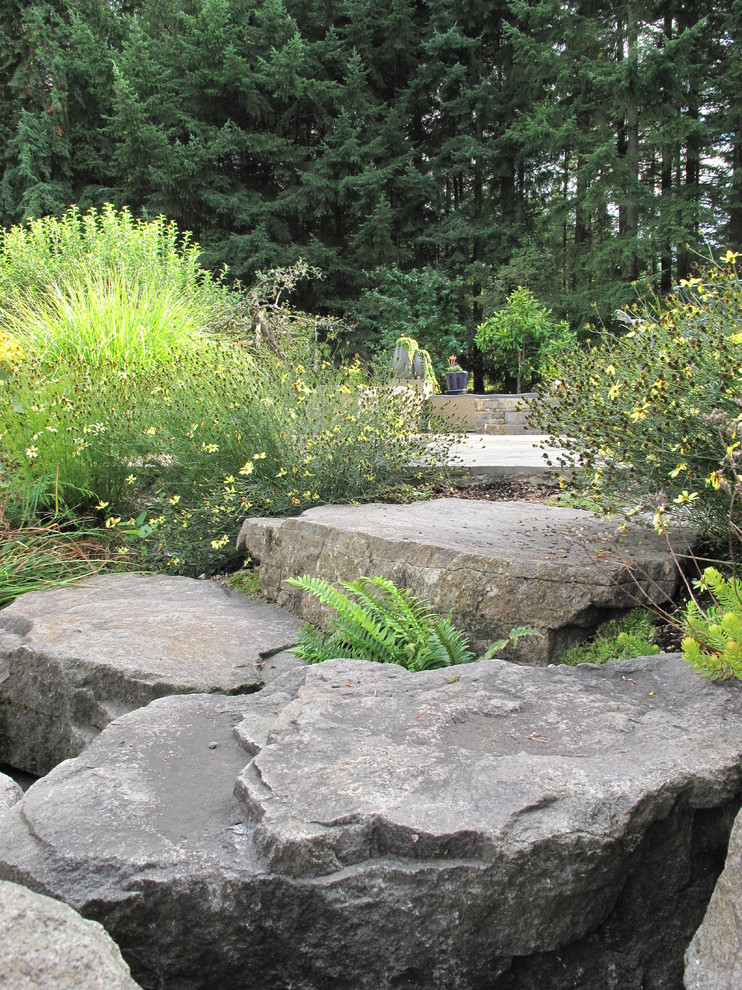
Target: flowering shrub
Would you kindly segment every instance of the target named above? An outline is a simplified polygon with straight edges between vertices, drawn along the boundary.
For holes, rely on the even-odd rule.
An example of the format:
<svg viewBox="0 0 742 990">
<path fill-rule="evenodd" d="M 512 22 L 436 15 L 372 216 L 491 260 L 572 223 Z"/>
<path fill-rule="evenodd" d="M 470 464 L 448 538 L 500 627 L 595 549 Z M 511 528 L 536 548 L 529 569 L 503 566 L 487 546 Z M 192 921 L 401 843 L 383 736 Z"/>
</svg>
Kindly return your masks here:
<svg viewBox="0 0 742 990">
<path fill-rule="evenodd" d="M 625 336 L 606 334 L 591 347 L 558 360 L 549 397 L 536 408 L 535 424 L 555 437 L 551 444 L 563 447 L 586 468 L 583 484 L 592 486 L 597 497 L 652 510 L 656 529 L 664 530 L 668 512 L 676 509 L 717 540 L 739 535 L 739 503 L 736 475 L 742 440 L 742 287 L 736 271 L 737 255 L 729 251 L 720 264 L 711 266 L 701 277 L 688 280 L 663 304 L 657 303 Z"/>
<path fill-rule="evenodd" d="M 293 514 L 319 502 L 365 501 L 394 495 L 419 473 L 422 460 L 432 467 L 443 462 L 449 438 L 421 434 L 422 401 L 415 391 L 378 388 L 365 379 L 360 365 L 320 368 L 316 374 L 278 358 L 261 355 L 259 363 L 247 349 L 215 344 L 161 368 L 88 367 L 81 362 L 62 362 L 52 373 L 39 361 L 24 362 L 0 386 L 0 422 L 2 471 L 17 494 L 35 492 L 34 501 L 47 513 L 62 507 L 79 515 L 96 514 L 102 524 L 120 535 L 118 553 L 145 566 L 187 574 L 208 573 L 228 567 L 232 559 L 238 527 L 248 514 Z"/>
<path fill-rule="evenodd" d="M 381 388 L 356 361 L 338 369 L 327 358 L 325 341 L 336 333 L 333 321 L 290 310 L 283 298 L 301 279 L 320 275 L 304 264 L 258 276 L 253 288 L 243 293 L 231 292 L 198 266 L 198 249 L 162 219 L 144 224 L 108 207 L 82 216 L 72 208 L 61 220 L 46 218 L 3 232 L 0 254 L 0 476 L 7 491 L 9 519 L 27 519 L 30 504 L 41 517 L 95 517 L 121 562 L 187 574 L 210 573 L 230 566 L 239 527 L 247 514 L 295 513 L 317 502 L 361 500 L 393 496 L 426 464 L 441 463 L 452 439 L 422 435 L 422 401 L 413 390 Z"/>
</svg>

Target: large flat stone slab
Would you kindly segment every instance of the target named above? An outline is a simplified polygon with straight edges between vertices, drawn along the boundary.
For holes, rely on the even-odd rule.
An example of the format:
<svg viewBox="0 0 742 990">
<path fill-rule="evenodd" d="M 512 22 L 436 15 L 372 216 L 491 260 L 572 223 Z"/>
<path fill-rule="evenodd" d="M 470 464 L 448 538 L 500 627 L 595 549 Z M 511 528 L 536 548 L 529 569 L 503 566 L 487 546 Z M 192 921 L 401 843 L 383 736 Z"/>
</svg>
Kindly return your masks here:
<svg viewBox="0 0 742 990">
<path fill-rule="evenodd" d="M 308 574 L 332 581 L 352 580 L 362 575 L 382 575 L 424 597 L 438 613 L 452 613 L 453 622 L 470 636 L 476 650 L 484 651 L 491 642 L 507 635 L 512 628 L 525 625 L 541 630 L 544 638 L 524 637 L 503 656 L 522 663 L 545 664 L 588 635 L 607 614 L 636 605 L 637 585 L 624 563 L 629 555 L 634 561 L 633 574 L 654 599 L 676 589 L 677 571 L 664 543 L 653 533 L 637 527 L 616 535 L 617 522 L 597 519 L 591 513 L 535 503 L 442 499 L 407 505 L 382 504 L 319 506 L 293 518 L 247 519 L 237 540 L 260 564 L 261 584 L 267 597 L 314 623 L 322 621 L 322 608 L 312 597 L 283 583 L 288 578 Z"/>
<path fill-rule="evenodd" d="M 165 695 L 187 693 L 246 693 L 260 689 L 273 673 L 273 665 L 297 664 L 282 652 L 295 643 L 301 624 L 294 616 L 271 604 L 252 602 L 211 582 L 178 577 L 123 574 L 98 577 L 73 586 L 26 594 L 0 613 L 0 761 L 40 776 L 62 760 L 77 755 L 97 733 L 118 716 Z"/>
<path fill-rule="evenodd" d="M 139 990 L 113 941 L 100 925 L 82 918 L 67 905 L 12 883 L 0 881 L 0 987 L 4 990 Z"/>
<path fill-rule="evenodd" d="M 459 990 L 677 990 L 682 979 L 683 953 L 701 919 L 719 871 L 742 789 L 742 685 L 705 682 L 674 654 L 603 666 L 528 668 L 497 660 L 420 674 L 360 661 L 335 661 L 290 672 L 254 696 L 193 696 L 164 698 L 111 724 L 80 757 L 57 767 L 5 813 L 0 841 L 0 877 L 32 885 L 106 925 L 142 986 L 208 990 L 386 990 L 448 988 Z"/>
<path fill-rule="evenodd" d="M 735 824 L 724 869 L 718 881 L 702 924 L 695 935 L 687 953 L 684 983 L 686 990 L 738 990 L 742 985 L 742 813 Z"/>
</svg>

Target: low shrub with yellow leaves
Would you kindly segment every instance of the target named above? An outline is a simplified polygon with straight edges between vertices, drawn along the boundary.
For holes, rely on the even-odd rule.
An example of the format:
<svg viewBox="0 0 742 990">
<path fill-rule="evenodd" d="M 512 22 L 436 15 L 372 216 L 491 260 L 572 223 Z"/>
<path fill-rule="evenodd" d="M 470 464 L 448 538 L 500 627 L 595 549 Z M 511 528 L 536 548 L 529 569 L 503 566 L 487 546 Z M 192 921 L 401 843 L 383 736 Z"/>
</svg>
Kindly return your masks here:
<svg viewBox="0 0 742 990">
<path fill-rule="evenodd" d="M 613 334 L 606 331 L 593 345 L 559 360 L 549 397 L 536 410 L 535 422 L 585 468 L 580 484 L 593 489 L 593 497 L 606 503 L 651 510 L 656 530 L 663 532 L 669 515 L 686 519 L 715 541 L 740 538 L 740 480 L 737 471 L 742 450 L 742 284 L 738 276 L 737 254 L 730 251 L 717 263 L 713 263 L 698 277 L 687 280 L 668 298 L 650 305 L 628 333 Z"/>
</svg>

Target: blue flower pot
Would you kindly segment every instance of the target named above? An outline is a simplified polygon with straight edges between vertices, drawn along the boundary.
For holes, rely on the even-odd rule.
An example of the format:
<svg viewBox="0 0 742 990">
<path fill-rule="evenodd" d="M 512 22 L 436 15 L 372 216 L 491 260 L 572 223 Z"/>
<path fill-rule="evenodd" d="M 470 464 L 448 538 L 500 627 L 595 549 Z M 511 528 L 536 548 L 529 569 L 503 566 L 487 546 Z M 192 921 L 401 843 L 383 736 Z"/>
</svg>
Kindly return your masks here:
<svg viewBox="0 0 742 990">
<path fill-rule="evenodd" d="M 468 372 L 445 372 L 447 387 L 446 394 L 461 394 L 466 393 L 467 389 L 468 376 Z"/>
</svg>

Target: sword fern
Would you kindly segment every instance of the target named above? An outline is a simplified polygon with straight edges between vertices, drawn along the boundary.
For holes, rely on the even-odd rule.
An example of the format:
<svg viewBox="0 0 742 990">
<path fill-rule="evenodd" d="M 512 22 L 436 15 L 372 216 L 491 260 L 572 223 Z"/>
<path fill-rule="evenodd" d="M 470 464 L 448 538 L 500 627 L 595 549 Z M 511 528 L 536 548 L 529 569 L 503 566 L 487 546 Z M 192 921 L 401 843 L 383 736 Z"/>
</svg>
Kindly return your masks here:
<svg viewBox="0 0 742 990">
<path fill-rule="evenodd" d="M 398 664 L 412 671 L 445 667 L 474 661 L 475 657 L 464 634 L 453 626 L 450 616 L 441 617 L 432 612 L 428 605 L 408 589 L 400 589 L 392 581 L 379 576 L 363 577 L 351 582 L 341 582 L 338 589 L 322 578 L 303 576 L 286 582 L 311 594 L 335 613 L 327 619 L 328 630 L 324 631 L 308 625 L 301 631 L 299 641 L 291 652 L 311 663 L 340 657 Z"/>
</svg>

